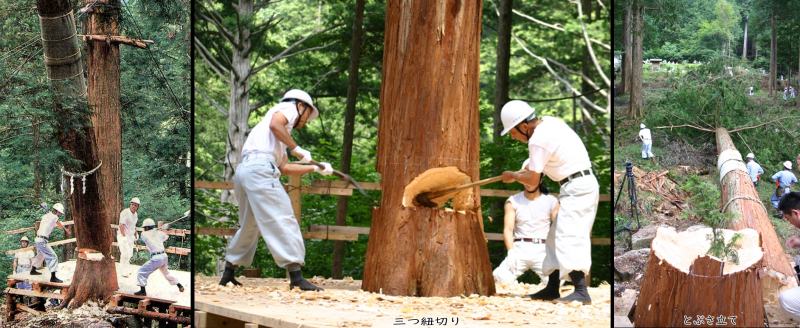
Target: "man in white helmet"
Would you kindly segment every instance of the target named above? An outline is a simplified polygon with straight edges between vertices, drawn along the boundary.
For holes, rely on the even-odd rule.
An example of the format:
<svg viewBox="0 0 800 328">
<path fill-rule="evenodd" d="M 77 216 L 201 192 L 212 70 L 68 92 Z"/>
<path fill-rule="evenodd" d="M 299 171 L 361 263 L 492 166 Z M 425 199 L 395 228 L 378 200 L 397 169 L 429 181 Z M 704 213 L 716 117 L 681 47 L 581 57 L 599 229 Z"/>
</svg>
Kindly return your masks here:
<svg viewBox="0 0 800 328">
<path fill-rule="evenodd" d="M 759 164 L 754 161 L 754 153 L 748 153 L 747 156 L 748 162 L 746 166 L 752 181 L 756 187 L 759 185 L 760 178 L 760 174 L 763 174 L 764 172 L 762 168 Z"/>
<path fill-rule="evenodd" d="M 652 158 L 653 163 L 655 163 L 654 156 L 652 152 L 652 144 L 651 131 L 642 123 L 640 126 L 640 131 L 638 135 L 642 143 L 642 158 L 645 159 Z"/>
<path fill-rule="evenodd" d="M 559 209 L 558 201 L 554 196 L 549 195 L 545 183 L 540 178 L 540 184 L 534 187 L 523 183 L 525 190 L 508 198 L 505 204 L 505 211 L 503 236 L 508 253 L 506 259 L 492 272 L 496 282 L 510 282 L 514 281 L 528 270 L 532 270 L 540 277 L 543 284 L 547 284 L 548 278 L 542 271 L 542 265 L 546 256 L 545 243 L 547 238 L 554 238 L 555 231 L 551 231 L 551 222 L 555 220 Z M 522 170 L 526 170 L 529 165 L 529 159 L 523 163 Z"/>
<path fill-rule="evenodd" d="M 295 89 L 287 92 L 278 104 L 272 107 L 250 133 L 243 148 L 241 164 L 237 168 L 234 179 L 234 191 L 239 203 L 239 229 L 229 244 L 227 249 L 225 270 L 219 284 L 224 285 L 229 284 L 242 285 L 233 278 L 237 266 L 251 266 L 257 246 L 259 236 L 263 236 L 276 263 L 281 267 L 286 267 L 290 276 L 290 288 L 298 287 L 302 290 L 323 290 L 306 281 L 302 275 L 301 266 L 305 265 L 305 249 L 302 235 L 288 196 L 279 179 L 281 175 L 302 175 L 312 172 L 328 175 L 334 171 L 329 163 L 321 163 L 325 168 L 321 169 L 315 165 L 302 165 L 294 163 L 288 163 L 286 151 L 287 147 L 300 159 L 300 163 L 309 163 L 312 159 L 310 152 L 301 148 L 290 136 L 292 130 L 303 128 L 308 122 L 318 117 L 319 113 L 308 93 Z"/>
<path fill-rule="evenodd" d="M 137 283 L 140 287 L 140 291 L 136 292 L 135 295 L 146 296 L 146 287 L 148 277 L 156 270 L 160 270 L 162 274 L 171 285 L 177 285 L 180 292 L 184 292 L 184 287 L 179 283 L 177 279 L 170 275 L 168 268 L 168 257 L 165 251 L 164 243 L 168 238 L 165 232 L 169 228 L 169 224 L 163 224 L 159 229 L 155 229 L 157 224 L 150 218 L 143 220 L 142 228 L 145 230 L 141 233 L 141 237 L 150 253 L 150 259 L 138 270 L 137 279 Z"/>
<path fill-rule="evenodd" d="M 591 162 L 587 151 L 579 136 L 564 122 L 558 118 L 546 116 L 541 119 L 537 118 L 532 107 L 523 101 L 513 100 L 504 105 L 501 112 L 501 117 L 504 128 L 501 135 L 511 132 L 511 138 L 528 144 L 530 162 L 527 171 L 523 173 L 508 171 L 503 172 L 503 182 L 508 183 L 516 181 L 532 186 L 539 186 L 542 172 L 560 185 L 560 208 L 551 226 L 553 239 L 548 236 L 546 243 L 546 255 L 543 265 L 542 273 L 549 276 L 547 285 L 543 290 L 528 296 L 534 299 L 568 303 L 574 301 L 590 304 L 591 300 L 586 286 L 585 275 L 589 272 L 591 264 L 591 245 L 590 234 L 599 201 L 599 185 L 591 169 Z M 560 299 L 559 281 L 569 278 L 575 287 L 574 293 Z"/>
<path fill-rule="evenodd" d="M 52 248 L 49 244 L 49 236 L 56 225 L 68 234 L 70 233 L 70 229 L 63 226 L 59 220 L 59 216 L 64 214 L 64 206 L 60 203 L 53 204 L 52 211 L 42 216 L 35 240 L 35 246 L 37 254 L 33 261 L 30 273 L 32 275 L 41 275 L 42 273 L 36 271 L 36 268 L 41 266 L 45 261 L 51 274 L 50 282 L 62 283 L 63 281 L 55 277 L 58 270 L 58 257 Z"/>
<path fill-rule="evenodd" d="M 119 228 L 116 236 L 118 245 L 120 252 L 120 263 L 119 267 L 123 277 L 129 277 L 131 273 L 131 269 L 130 262 L 133 255 L 133 251 L 135 246 L 135 242 L 138 238 L 136 232 L 136 226 L 138 223 L 138 215 L 137 211 L 141 204 L 140 200 L 137 196 L 131 199 L 129 207 L 122 210 L 119 217 Z"/>
<path fill-rule="evenodd" d="M 35 254 L 33 250 L 29 250 L 21 252 L 14 253 L 13 272 L 18 273 L 30 271 L 32 267 L 31 264 Z M 20 282 L 16 284 L 16 288 L 21 289 L 27 289 L 31 291 L 32 287 L 29 282 Z M 29 247 L 29 239 L 24 235 L 20 240 L 20 247 L 25 248 Z"/>
<path fill-rule="evenodd" d="M 777 189 L 773 194 L 770 200 L 776 210 L 778 210 L 778 204 L 780 200 L 783 195 L 790 192 L 790 185 L 794 183 L 798 182 L 797 178 L 791 171 L 792 163 L 789 161 L 787 161 L 782 164 L 784 169 L 776 173 L 771 177 L 771 181 L 777 184 Z M 775 216 L 775 217 L 779 218 L 783 216 L 779 210 Z"/>
</svg>

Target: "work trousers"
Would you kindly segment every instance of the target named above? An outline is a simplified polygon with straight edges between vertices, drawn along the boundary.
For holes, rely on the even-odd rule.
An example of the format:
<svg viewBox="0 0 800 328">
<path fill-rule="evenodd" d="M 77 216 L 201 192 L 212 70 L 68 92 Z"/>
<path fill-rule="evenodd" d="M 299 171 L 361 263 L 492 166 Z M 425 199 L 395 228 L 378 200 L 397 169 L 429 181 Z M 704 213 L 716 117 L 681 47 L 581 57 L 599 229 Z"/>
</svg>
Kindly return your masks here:
<svg viewBox="0 0 800 328">
<path fill-rule="evenodd" d="M 37 256 L 33 259 L 33 267 L 40 267 L 43 262 L 46 262 L 49 272 L 58 272 L 58 257 L 52 248 L 47 241 L 37 236 L 34 244 L 37 252 Z"/>
<path fill-rule="evenodd" d="M 179 283 L 177 279 L 170 275 L 168 268 L 168 259 L 167 254 L 163 253 L 151 257 L 138 271 L 137 280 L 139 286 L 146 286 L 148 277 L 156 270 L 160 270 L 163 275 L 168 281 L 171 285 L 175 285 Z"/>
<path fill-rule="evenodd" d="M 651 150 L 652 146 L 652 141 L 643 141 L 642 146 L 642 158 L 645 159 L 649 157 L 654 157 L 654 155 Z"/>
<path fill-rule="evenodd" d="M 279 178 L 281 174 L 274 162 L 267 158 L 253 158 L 246 160 L 238 166 L 234 179 L 234 188 L 236 196 L 239 201 L 239 222 L 240 228 L 232 239 L 227 249 L 226 260 L 236 265 L 250 266 L 256 250 L 259 236 L 263 237 L 277 265 L 283 267 L 294 262 L 304 266 L 305 249 L 299 225 L 294 215 L 289 197 L 280 182 Z"/>
<path fill-rule="evenodd" d="M 544 243 L 538 243 L 518 241 L 514 243 L 514 256 L 507 256 L 499 266 L 493 271 L 493 275 L 496 282 L 510 282 L 514 281 L 528 270 L 534 271 L 541 279 L 542 283 L 546 284 L 548 280 L 548 276 L 542 274 L 542 267 L 546 254 L 546 247 Z"/>
<path fill-rule="evenodd" d="M 546 242 L 546 255 L 543 265 L 543 275 L 549 275 L 556 269 L 560 270 L 560 280 L 570 280 L 568 274 L 572 271 L 581 271 L 585 274 L 589 273 L 591 265 L 591 241 L 590 234 L 597 211 L 599 199 L 599 185 L 594 175 L 577 178 L 561 186 L 559 200 L 560 208 L 556 218 L 551 225 Z"/>
<path fill-rule="evenodd" d="M 120 271 L 123 275 L 127 275 L 131 273 L 131 268 L 130 263 L 133 253 L 135 239 L 134 235 L 124 236 L 118 231 L 116 236 L 119 249 L 120 253 L 120 258 L 119 267 Z"/>
</svg>

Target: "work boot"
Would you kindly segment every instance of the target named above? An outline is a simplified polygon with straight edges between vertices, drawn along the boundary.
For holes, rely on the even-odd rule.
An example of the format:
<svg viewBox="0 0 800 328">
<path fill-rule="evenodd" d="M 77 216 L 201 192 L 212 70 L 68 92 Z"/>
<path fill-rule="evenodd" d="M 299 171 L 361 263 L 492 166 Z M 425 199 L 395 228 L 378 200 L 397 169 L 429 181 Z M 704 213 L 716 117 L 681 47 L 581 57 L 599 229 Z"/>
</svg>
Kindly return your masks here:
<svg viewBox="0 0 800 328">
<path fill-rule="evenodd" d="M 302 273 L 299 269 L 298 271 L 289 271 L 290 279 L 290 290 L 297 286 L 300 290 L 307 291 L 323 291 L 323 289 L 316 286 L 312 284 L 302 277 Z"/>
<path fill-rule="evenodd" d="M 63 281 L 57 278 L 55 272 L 51 272 L 51 275 L 50 282 L 58 283 L 62 283 Z"/>
<path fill-rule="evenodd" d="M 586 305 L 591 305 L 591 300 L 586 285 L 585 276 L 582 271 L 571 271 L 569 275 L 575 288 L 573 293 L 565 297 L 557 299 L 553 302 L 560 303 L 569 303 L 574 301 L 578 301 Z"/>
<path fill-rule="evenodd" d="M 548 277 L 548 281 L 546 287 L 538 292 L 533 294 L 525 295 L 525 297 L 529 297 L 534 300 L 553 300 L 559 298 L 560 296 L 559 286 L 560 282 L 560 277 L 559 270 L 554 270 Z"/>
<path fill-rule="evenodd" d="M 226 261 L 226 263 L 225 270 L 221 279 L 219 283 L 219 285 L 226 286 L 228 282 L 234 283 L 232 284 L 236 286 L 241 286 L 242 284 L 240 282 L 236 281 L 234 277 L 236 268 L 236 266 L 231 263 Z"/>
<path fill-rule="evenodd" d="M 185 289 L 184 288 L 179 282 L 177 285 L 177 288 L 178 286 L 180 292 L 184 292 Z"/>
<path fill-rule="evenodd" d="M 41 273 L 37 271 L 36 272 L 36 268 L 32 266 L 30 273 L 30 275 L 42 275 L 42 273 Z"/>
<path fill-rule="evenodd" d="M 139 291 L 133 294 L 135 295 L 140 296 L 144 296 L 148 295 L 146 293 L 145 286 L 140 286 L 140 291 Z"/>
</svg>

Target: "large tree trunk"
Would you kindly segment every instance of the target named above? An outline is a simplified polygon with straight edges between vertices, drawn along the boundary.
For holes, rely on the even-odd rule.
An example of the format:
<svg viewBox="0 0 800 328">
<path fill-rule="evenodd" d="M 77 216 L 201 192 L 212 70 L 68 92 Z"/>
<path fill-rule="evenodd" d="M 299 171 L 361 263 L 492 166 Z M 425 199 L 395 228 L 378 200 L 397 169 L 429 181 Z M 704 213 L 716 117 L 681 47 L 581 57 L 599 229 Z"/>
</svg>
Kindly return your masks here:
<svg viewBox="0 0 800 328">
<path fill-rule="evenodd" d="M 757 44 L 757 33 L 755 33 L 753 39 L 754 54 L 754 58 L 753 62 L 754 64 L 757 60 L 758 51 Z"/>
<path fill-rule="evenodd" d="M 32 125 L 33 139 L 33 145 L 32 150 L 34 154 L 33 164 L 34 176 L 34 202 L 38 204 L 41 199 L 41 169 L 39 166 L 39 149 L 38 151 L 40 134 L 39 123 L 35 120 L 31 120 Z"/>
<path fill-rule="evenodd" d="M 373 209 L 371 230 L 366 257 L 362 290 L 397 295 L 434 296 L 448 297 L 473 294 L 492 295 L 495 291 L 486 241 L 484 236 L 478 188 L 469 189 L 457 194 L 453 202 L 454 211 L 437 208 L 415 207 L 411 202 L 414 196 L 412 191 L 421 192 L 420 186 L 436 187 L 450 178 L 451 185 L 479 179 L 479 54 L 482 2 L 449 0 L 440 2 L 418 1 L 410 2 L 391 1 L 387 3 L 385 32 L 384 71 L 382 82 L 377 163 L 377 171 L 381 174 L 382 206 Z M 407 196 L 404 188 L 422 173 L 435 168 L 439 174 L 430 172 L 416 180 Z"/>
<path fill-rule="evenodd" d="M 748 26 L 749 16 L 746 16 L 745 23 L 744 35 L 743 48 L 742 62 L 744 63 L 746 59 L 747 55 L 747 34 Z"/>
<path fill-rule="evenodd" d="M 622 81 L 620 94 L 623 95 L 630 89 L 631 77 L 632 50 L 631 29 L 631 6 L 629 2 L 626 7 L 626 11 L 623 22 L 623 46 L 625 52 L 622 59 Z"/>
<path fill-rule="evenodd" d="M 633 316 L 635 327 L 661 327 L 714 326 L 718 321 L 718 315 L 725 316 L 726 325 L 740 327 L 763 327 L 764 309 L 761 301 L 762 281 L 758 270 L 764 257 L 759 246 L 759 235 L 750 229 L 741 232 L 743 237 L 739 244 L 739 265 L 729 262 L 721 262 L 718 258 L 706 255 L 710 243 L 705 239 L 712 234 L 711 228 L 677 234 L 673 228 L 660 227 L 657 231 L 651 245 L 650 255 Z M 707 318 L 710 314 L 715 316 L 711 323 L 695 323 L 699 315 Z M 718 229 L 716 233 L 725 235 L 727 242 L 734 235 L 734 231 Z M 730 316 L 736 316 L 735 320 L 731 321 Z"/>
<path fill-rule="evenodd" d="M 509 101 L 509 79 L 510 57 L 511 31 L 513 17 L 512 13 L 513 5 L 513 0 L 501 0 L 498 21 L 497 65 L 496 66 L 494 97 L 494 124 L 493 138 L 494 142 L 499 145 L 503 145 L 506 141 L 501 138 L 500 134 L 503 130 L 503 126 L 500 118 L 500 114 L 503 106 Z M 489 215 L 495 217 L 502 217 L 504 203 L 504 199 L 496 199 L 491 201 Z M 509 165 L 504 158 L 494 158 L 492 164 L 493 168 L 492 175 L 500 174 L 504 168 Z"/>
<path fill-rule="evenodd" d="M 777 85 L 777 64 L 776 60 L 777 54 L 777 35 L 776 30 L 777 28 L 773 13 L 770 20 L 771 26 L 771 35 L 770 58 L 770 71 L 769 73 L 770 77 L 769 96 L 773 96 L 773 90 L 775 90 L 775 96 L 776 98 L 778 93 L 775 89 Z"/>
<path fill-rule="evenodd" d="M 725 128 L 717 128 L 716 133 L 718 152 L 721 161 L 727 161 L 726 167 L 738 167 L 737 171 L 731 171 L 721 178 L 723 204 L 729 204 L 725 212 L 736 213 L 738 217 L 728 222 L 726 228 L 734 230 L 740 230 L 748 228 L 756 230 L 761 236 L 762 244 L 765 254 L 763 264 L 765 274 L 763 280 L 763 290 L 764 303 L 776 303 L 780 292 L 789 288 L 797 287 L 794 271 L 787 260 L 787 256 L 771 222 L 764 206 L 760 205 L 759 195 L 751 181 L 744 163 L 740 161 L 742 157 L 733 143 L 728 132 Z M 728 168 L 723 168 L 720 173 L 728 172 Z M 728 160 L 732 156 L 737 160 Z"/>
<path fill-rule="evenodd" d="M 348 92 L 345 113 L 345 121 L 340 171 L 350 174 L 354 129 L 355 111 L 357 102 L 360 55 L 362 50 L 361 46 L 362 28 L 365 6 L 365 0 L 356 0 L 355 14 L 353 26 L 353 36 L 351 42 L 349 70 Z M 344 248 L 344 241 L 334 241 L 334 247 L 332 269 L 332 278 L 340 280 L 343 276 L 342 267 Z M 347 214 L 348 196 L 339 196 L 338 200 L 337 209 L 336 224 L 344 227 L 347 223 Z"/>
<path fill-rule="evenodd" d="M 629 111 L 629 115 L 633 118 L 639 118 L 643 116 L 642 91 L 642 81 L 643 75 L 642 68 L 642 64 L 643 20 L 643 6 L 641 0 L 633 0 L 632 11 L 633 25 L 632 32 L 633 36 L 632 57 L 632 78 Z"/>
<path fill-rule="evenodd" d="M 228 115 L 228 139 L 226 145 L 225 165 L 223 175 L 225 181 L 232 181 L 237 167 L 241 160 L 241 152 L 247 137 L 247 133 L 249 128 L 248 121 L 251 110 L 249 102 L 249 75 L 251 68 L 250 56 L 251 50 L 250 31 L 244 23 L 235 31 L 234 40 L 238 46 L 232 46 L 230 85 L 230 95 Z M 254 0 L 239 0 L 236 10 L 242 19 L 250 19 L 254 12 Z M 230 190 L 222 190 L 221 201 L 228 202 L 230 197 Z"/>
</svg>

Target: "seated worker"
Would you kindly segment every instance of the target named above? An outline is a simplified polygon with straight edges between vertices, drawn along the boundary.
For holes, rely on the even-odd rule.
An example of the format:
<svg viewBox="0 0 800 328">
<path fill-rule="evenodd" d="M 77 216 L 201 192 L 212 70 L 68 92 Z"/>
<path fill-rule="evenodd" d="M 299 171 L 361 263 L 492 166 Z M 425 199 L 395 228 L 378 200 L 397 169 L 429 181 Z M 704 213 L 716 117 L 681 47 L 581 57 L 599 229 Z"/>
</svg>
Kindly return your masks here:
<svg viewBox="0 0 800 328">
<path fill-rule="evenodd" d="M 142 227 L 144 230 L 140 235 L 140 239 L 144 241 L 151 256 L 149 260 L 139 269 L 137 279 L 141 290 L 133 295 L 146 296 L 146 287 L 148 277 L 156 270 L 160 270 L 161 272 L 171 285 L 175 285 L 179 288 L 180 292 L 184 292 L 184 287 L 179 283 L 177 279 L 170 275 L 168 269 L 168 258 L 165 252 L 164 243 L 169 237 L 163 232 L 168 229 L 169 225 L 165 224 L 157 230 L 155 228 L 156 224 L 150 217 L 143 221 Z"/>
<path fill-rule="evenodd" d="M 546 255 L 545 244 L 551 223 L 555 219 L 559 209 L 559 202 L 554 196 L 549 195 L 545 183 L 540 179 L 540 184 L 535 187 L 523 183 L 525 191 L 512 196 L 506 201 L 505 206 L 504 228 L 503 235 L 508 254 L 504 260 L 493 272 L 495 282 L 512 282 L 528 270 L 532 270 L 540 277 L 543 284 L 547 285 L 548 277 L 543 275 L 542 266 Z M 522 169 L 526 169 L 530 161 L 526 160 Z"/>
<path fill-rule="evenodd" d="M 796 192 L 789 192 L 780 199 L 778 209 L 789 222 L 796 227 L 800 228 L 800 193 Z M 788 313 L 796 322 L 800 320 L 800 287 L 795 287 L 782 292 L 779 296 L 779 303 L 782 309 Z M 796 248 L 800 247 L 800 237 L 796 236 L 789 237 L 786 241 L 787 248 Z"/>
<path fill-rule="evenodd" d="M 790 185 L 794 183 L 799 182 L 796 177 L 791 171 L 792 162 L 786 160 L 783 164 L 784 170 L 777 172 L 771 177 L 771 181 L 776 183 L 778 185 L 775 192 L 770 199 L 772 203 L 776 210 L 778 209 L 778 205 L 780 200 L 783 195 L 790 192 Z M 775 217 L 779 218 L 783 216 L 779 210 Z"/>
<path fill-rule="evenodd" d="M 36 256 L 33 250 L 27 250 L 27 251 L 15 253 L 14 256 L 13 268 L 13 272 L 18 273 L 32 270 L 31 268 L 32 259 Z M 32 287 L 29 282 L 20 282 L 16 284 L 16 288 L 23 289 L 32 290 Z M 29 239 L 24 235 L 20 240 L 20 244 L 21 248 L 29 247 Z"/>
</svg>

